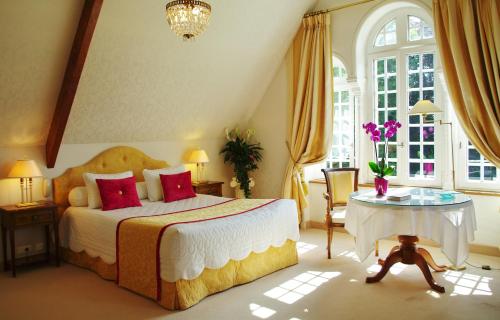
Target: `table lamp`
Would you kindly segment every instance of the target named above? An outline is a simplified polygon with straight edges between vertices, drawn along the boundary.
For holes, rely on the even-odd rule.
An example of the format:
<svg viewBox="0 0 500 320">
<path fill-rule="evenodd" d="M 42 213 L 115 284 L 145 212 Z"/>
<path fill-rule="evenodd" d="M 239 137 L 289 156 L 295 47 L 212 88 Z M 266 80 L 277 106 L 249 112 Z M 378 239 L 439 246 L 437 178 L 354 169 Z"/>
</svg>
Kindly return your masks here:
<svg viewBox="0 0 500 320">
<path fill-rule="evenodd" d="M 197 167 L 197 178 L 195 182 L 199 184 L 202 183 L 206 183 L 206 180 L 204 180 L 204 169 L 205 163 L 209 163 L 209 159 L 206 152 L 201 149 L 197 149 L 199 150 L 195 150 L 190 154 L 189 161 L 189 162 L 194 163 L 196 163 Z"/>
<path fill-rule="evenodd" d="M 419 100 L 414 106 L 408 113 L 410 115 L 422 115 L 424 118 L 424 122 L 426 122 L 425 115 L 435 113 L 441 113 L 444 111 L 438 107 L 432 102 L 428 100 Z M 455 183 L 455 170 L 453 140 L 453 130 L 451 122 L 444 122 L 441 120 L 437 121 L 432 121 L 432 122 L 440 125 L 450 125 L 451 146 L 452 168 L 452 174 L 453 190 L 457 189 L 456 188 Z"/>
<path fill-rule="evenodd" d="M 17 160 L 14 166 L 11 170 L 8 176 L 10 178 L 20 178 L 21 202 L 15 205 L 19 207 L 23 207 L 37 205 L 38 203 L 32 201 L 32 182 L 34 177 L 43 177 L 42 173 L 34 160 Z"/>
</svg>

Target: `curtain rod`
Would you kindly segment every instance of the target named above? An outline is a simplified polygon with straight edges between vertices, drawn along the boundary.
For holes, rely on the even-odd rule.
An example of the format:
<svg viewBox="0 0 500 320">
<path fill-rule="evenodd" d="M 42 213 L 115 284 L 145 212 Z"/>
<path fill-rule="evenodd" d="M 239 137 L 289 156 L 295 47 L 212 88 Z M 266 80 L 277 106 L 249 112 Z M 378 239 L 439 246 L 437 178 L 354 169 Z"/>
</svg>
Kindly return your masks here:
<svg viewBox="0 0 500 320">
<path fill-rule="evenodd" d="M 320 14 L 326 13 L 343 9 L 363 4 L 370 2 L 375 1 L 377 0 L 361 0 L 354 3 L 347 4 L 331 8 L 307 13 L 304 16 L 304 18 Z"/>
</svg>

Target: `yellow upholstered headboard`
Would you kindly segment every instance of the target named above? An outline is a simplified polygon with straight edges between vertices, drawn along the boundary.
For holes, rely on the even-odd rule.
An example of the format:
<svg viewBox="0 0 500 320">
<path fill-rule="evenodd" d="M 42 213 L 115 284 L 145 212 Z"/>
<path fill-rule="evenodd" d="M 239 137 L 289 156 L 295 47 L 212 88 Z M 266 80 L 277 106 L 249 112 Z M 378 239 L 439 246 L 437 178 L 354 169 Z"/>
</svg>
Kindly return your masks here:
<svg viewBox="0 0 500 320">
<path fill-rule="evenodd" d="M 82 174 L 86 172 L 99 173 L 117 173 L 131 170 L 138 181 L 145 181 L 142 173 L 143 169 L 155 169 L 164 168 L 169 165 L 164 161 L 152 159 L 141 151 L 131 147 L 119 146 L 108 149 L 102 152 L 86 163 L 80 166 L 67 169 L 61 176 L 53 179 L 53 190 L 54 202 L 59 206 L 59 213 L 61 213 L 69 206 L 68 195 L 72 188 L 85 185 Z"/>
</svg>

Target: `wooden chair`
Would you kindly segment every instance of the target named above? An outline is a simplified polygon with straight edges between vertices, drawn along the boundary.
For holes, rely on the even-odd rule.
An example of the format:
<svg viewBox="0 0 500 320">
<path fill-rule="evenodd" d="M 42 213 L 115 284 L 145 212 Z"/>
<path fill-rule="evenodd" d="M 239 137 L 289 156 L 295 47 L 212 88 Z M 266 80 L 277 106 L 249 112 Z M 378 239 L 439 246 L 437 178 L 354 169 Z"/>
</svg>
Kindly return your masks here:
<svg viewBox="0 0 500 320">
<path fill-rule="evenodd" d="M 328 259 L 331 259 L 331 244 L 333 236 L 333 227 L 344 227 L 345 223 L 345 211 L 349 195 L 353 192 L 358 191 L 358 184 L 359 168 L 343 168 L 335 169 L 331 168 L 329 169 L 322 169 L 326 180 L 327 190 L 323 195 L 327 203 L 326 210 L 325 221 L 327 232 L 327 247 Z M 378 256 L 378 242 L 377 240 L 375 256 Z"/>
</svg>

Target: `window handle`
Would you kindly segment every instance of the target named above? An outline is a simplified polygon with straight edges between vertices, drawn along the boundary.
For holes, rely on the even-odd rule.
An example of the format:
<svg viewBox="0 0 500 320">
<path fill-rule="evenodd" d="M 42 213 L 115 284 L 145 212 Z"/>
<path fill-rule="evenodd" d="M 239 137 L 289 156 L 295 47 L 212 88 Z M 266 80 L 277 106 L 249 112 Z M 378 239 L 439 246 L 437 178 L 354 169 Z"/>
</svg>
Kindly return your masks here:
<svg viewBox="0 0 500 320">
<path fill-rule="evenodd" d="M 404 142 L 401 142 L 396 145 L 399 147 L 404 147 Z"/>
</svg>

